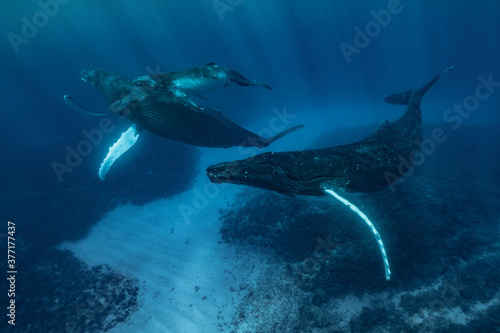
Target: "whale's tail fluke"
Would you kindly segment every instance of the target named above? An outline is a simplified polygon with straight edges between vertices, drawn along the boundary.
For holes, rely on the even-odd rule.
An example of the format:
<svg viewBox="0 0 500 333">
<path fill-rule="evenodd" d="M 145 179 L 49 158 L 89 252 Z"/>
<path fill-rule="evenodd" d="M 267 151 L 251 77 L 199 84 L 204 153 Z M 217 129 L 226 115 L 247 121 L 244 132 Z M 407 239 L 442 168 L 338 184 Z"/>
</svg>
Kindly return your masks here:
<svg viewBox="0 0 500 333">
<path fill-rule="evenodd" d="M 410 90 L 400 93 L 393 94 L 384 96 L 383 100 L 387 103 L 401 105 L 409 105 L 411 100 L 413 104 L 414 102 L 419 103 L 421 99 L 430 88 L 447 72 L 456 66 L 451 66 L 443 71 L 437 75 L 428 83 L 424 86 L 419 89 L 414 90 Z"/>
<path fill-rule="evenodd" d="M 262 83 L 255 81 L 251 81 L 251 84 L 249 85 L 260 86 L 266 88 L 270 90 L 273 90 L 271 89 L 273 88 L 268 85 L 264 83 Z"/>
<path fill-rule="evenodd" d="M 233 71 L 235 75 L 230 76 L 231 82 L 232 85 L 245 86 L 257 86 L 266 88 L 272 91 L 272 87 L 264 83 L 258 82 L 255 80 L 249 80 L 245 78 L 239 74 Z"/>
<path fill-rule="evenodd" d="M 230 81 L 230 85 L 249 86 L 259 86 L 272 90 L 272 88 L 268 85 L 264 83 L 258 82 L 255 80 L 250 80 L 244 77 L 244 76 L 233 70 L 228 68 L 221 68 L 217 66 L 215 64 L 213 65 L 225 71 Z"/>
</svg>

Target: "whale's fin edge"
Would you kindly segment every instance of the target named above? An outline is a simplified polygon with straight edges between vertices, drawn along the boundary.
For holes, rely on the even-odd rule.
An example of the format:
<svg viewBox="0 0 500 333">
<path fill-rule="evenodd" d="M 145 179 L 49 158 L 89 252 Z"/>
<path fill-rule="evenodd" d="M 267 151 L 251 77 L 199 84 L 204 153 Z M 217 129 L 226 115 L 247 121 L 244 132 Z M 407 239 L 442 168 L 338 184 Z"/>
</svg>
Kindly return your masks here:
<svg viewBox="0 0 500 333">
<path fill-rule="evenodd" d="M 385 275 L 386 280 L 389 281 L 391 276 L 390 266 L 384 244 L 379 233 L 369 218 L 355 205 L 350 201 L 345 198 L 345 196 L 340 195 L 338 190 L 333 187 L 327 183 L 323 183 L 322 186 L 323 191 L 338 200 L 354 212 L 360 216 L 369 227 L 377 242 L 381 253 L 384 265 Z"/>
</svg>

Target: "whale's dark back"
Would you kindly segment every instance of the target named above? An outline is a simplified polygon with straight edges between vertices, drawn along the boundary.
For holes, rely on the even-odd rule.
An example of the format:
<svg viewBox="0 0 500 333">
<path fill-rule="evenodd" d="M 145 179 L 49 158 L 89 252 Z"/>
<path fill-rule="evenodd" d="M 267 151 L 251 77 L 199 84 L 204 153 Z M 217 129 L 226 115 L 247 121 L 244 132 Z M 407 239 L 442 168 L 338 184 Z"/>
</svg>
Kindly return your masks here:
<svg viewBox="0 0 500 333">
<path fill-rule="evenodd" d="M 393 122 L 385 122 L 371 135 L 359 141 L 345 145 L 322 149 L 298 152 L 278 153 L 275 158 L 283 158 L 289 160 L 285 164 L 291 167 L 287 171 L 296 179 L 309 184 L 320 192 L 320 184 L 326 181 L 332 182 L 335 186 L 354 193 L 368 193 L 377 191 L 391 185 L 409 172 L 413 172 L 414 168 L 413 164 L 419 162 L 420 148 L 423 139 L 421 110 L 420 103 L 423 96 L 443 75 L 454 67 L 454 65 L 435 76 L 431 81 L 421 88 L 383 97 L 385 102 L 407 105 L 405 115 Z M 300 160 L 303 167 L 299 169 L 297 163 L 288 163 Z"/>
<path fill-rule="evenodd" d="M 168 90 L 164 91 L 158 90 L 150 90 L 143 100 L 134 101 L 125 108 L 118 111 L 120 115 L 128 118 L 136 124 L 140 130 L 147 130 L 161 137 L 196 146 L 226 148 L 235 146 L 254 147 L 264 148 L 274 141 L 302 127 L 298 126 L 286 130 L 271 138 L 264 138 L 243 128 L 225 117 L 218 111 L 208 108 L 198 107 L 184 97 L 176 96 Z M 133 81 L 102 70 L 84 70 L 81 77 L 99 89 L 111 103 L 115 103 L 131 92 L 134 87 Z M 196 70 L 209 72 L 215 70 L 223 70 L 211 64 L 179 72 L 184 76 Z"/>
<path fill-rule="evenodd" d="M 259 140 L 257 135 L 245 129 L 224 117 L 219 112 L 209 108 L 197 109 L 179 99 L 171 94 L 162 92 L 160 93 L 153 93 L 149 96 L 135 108 L 130 108 L 130 114 L 126 116 L 142 128 L 162 137 L 191 145 L 205 147 L 215 147 L 224 148 L 236 146 L 244 146 L 249 142 Z"/>
<path fill-rule="evenodd" d="M 269 189 L 287 195 L 325 195 L 323 188 L 324 184 L 353 193 L 366 193 L 378 191 L 392 184 L 409 172 L 413 171 L 412 163 L 418 159 L 422 137 L 422 121 L 420 103 L 423 96 L 441 76 L 453 67 L 450 67 L 436 76 L 422 88 L 385 97 L 386 101 L 398 104 L 407 103 L 406 112 L 401 118 L 393 122 L 385 122 L 371 135 L 359 141 L 350 144 L 321 149 L 261 154 L 245 160 L 221 163 L 209 167 L 206 173 L 213 182 L 227 182 Z"/>
</svg>

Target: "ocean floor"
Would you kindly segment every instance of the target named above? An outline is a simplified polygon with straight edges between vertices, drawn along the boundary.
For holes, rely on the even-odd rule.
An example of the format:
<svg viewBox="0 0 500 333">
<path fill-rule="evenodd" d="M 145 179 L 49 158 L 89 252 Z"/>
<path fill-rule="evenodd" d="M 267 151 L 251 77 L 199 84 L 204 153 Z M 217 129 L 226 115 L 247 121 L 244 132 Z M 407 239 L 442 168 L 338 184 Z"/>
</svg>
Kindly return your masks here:
<svg viewBox="0 0 500 333">
<path fill-rule="evenodd" d="M 66 242 L 59 246 L 60 250 L 68 249 L 90 266 L 107 265 L 122 276 L 129 276 L 139 282 L 138 309 L 124 322 L 117 325 L 112 332 L 215 332 L 228 329 L 246 290 L 268 266 L 265 254 L 249 251 L 243 247 L 221 242 L 219 232 L 219 210 L 226 208 L 228 203 L 241 188 L 235 186 L 219 189 L 219 185 L 211 184 L 202 171 L 196 181 L 193 189 L 168 199 L 161 199 L 142 206 L 127 205 L 119 207 L 107 214 L 105 218 L 93 227 L 87 238 L 77 242 Z M 214 159 L 213 153 L 203 161 Z"/>
<path fill-rule="evenodd" d="M 109 325 L 110 332 L 407 332 L 500 332 L 500 260 L 499 175 L 493 166 L 478 168 L 478 159 L 456 160 L 478 144 L 468 138 L 480 133 L 484 139 L 493 139 L 494 134 L 472 128 L 436 150 L 426 163 L 393 192 L 389 189 L 356 199 L 362 208 L 375 221 L 386 245 L 393 272 L 392 281 L 385 281 L 381 259 L 376 243 L 366 227 L 341 205 L 322 199 L 288 198 L 264 191 L 252 190 L 232 185 L 222 186 L 208 183 L 202 169 L 211 163 L 239 157 L 223 153 L 214 156 L 213 150 L 202 150 L 200 173 L 192 189 L 168 199 L 161 199 L 142 206 L 126 205 L 114 209 L 93 227 L 88 237 L 76 242 L 65 242 L 58 248 L 69 250 L 90 266 L 103 265 L 137 285 L 137 303 L 131 303 L 130 315 Z M 477 157 L 498 160 L 498 152 L 476 150 Z"/>
</svg>

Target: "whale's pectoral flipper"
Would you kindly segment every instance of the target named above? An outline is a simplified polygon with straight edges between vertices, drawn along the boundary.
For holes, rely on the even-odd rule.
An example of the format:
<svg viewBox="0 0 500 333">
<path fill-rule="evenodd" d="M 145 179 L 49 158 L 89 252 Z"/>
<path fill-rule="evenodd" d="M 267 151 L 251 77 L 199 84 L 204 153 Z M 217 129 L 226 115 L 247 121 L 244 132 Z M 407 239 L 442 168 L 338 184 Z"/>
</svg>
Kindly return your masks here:
<svg viewBox="0 0 500 333">
<path fill-rule="evenodd" d="M 122 98 L 113 103 L 109 106 L 109 110 L 113 112 L 118 112 L 128 107 L 132 102 L 136 101 L 135 97 L 131 94 L 127 94 Z"/>
<path fill-rule="evenodd" d="M 132 88 L 130 92 L 117 101 L 110 105 L 109 110 L 112 112 L 117 112 L 126 108 L 133 102 L 140 102 L 144 100 L 148 95 L 148 94 L 145 88 L 138 86 L 136 86 Z"/>
<path fill-rule="evenodd" d="M 85 108 L 79 104 L 72 98 L 68 95 L 64 95 L 64 99 L 67 105 L 75 111 L 82 114 L 90 116 L 102 116 L 113 112 L 117 112 L 124 109 L 129 106 L 133 102 L 138 102 L 144 100 L 148 96 L 147 92 L 144 88 L 140 87 L 133 87 L 130 92 L 118 100 L 113 103 L 107 108 L 103 111 L 98 112 L 89 110 Z"/>
<path fill-rule="evenodd" d="M 365 214 L 356 206 L 351 202 L 346 199 L 345 196 L 341 196 L 338 192 L 334 187 L 327 183 L 322 185 L 324 192 L 332 196 L 341 202 L 357 214 L 363 219 L 370 229 L 374 236 L 378 244 L 382 257 L 384 265 L 385 271 L 385 276 L 387 281 L 389 281 L 391 274 L 390 267 L 386 251 L 382 240 L 380 235 L 373 224 Z"/>
<path fill-rule="evenodd" d="M 119 139 L 114 145 L 110 147 L 109 151 L 106 157 L 103 161 L 100 167 L 99 172 L 99 176 L 101 180 L 105 179 L 107 173 L 112 165 L 118 158 L 135 144 L 138 138 L 140 131 L 134 123 L 128 130 L 123 133 Z"/>
<path fill-rule="evenodd" d="M 68 95 L 64 95 L 64 99 L 66 103 L 70 108 L 79 113 L 89 116 L 102 116 L 110 112 L 107 111 L 97 112 L 89 110 L 85 108 L 80 105 L 72 98 Z"/>
</svg>

